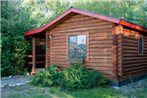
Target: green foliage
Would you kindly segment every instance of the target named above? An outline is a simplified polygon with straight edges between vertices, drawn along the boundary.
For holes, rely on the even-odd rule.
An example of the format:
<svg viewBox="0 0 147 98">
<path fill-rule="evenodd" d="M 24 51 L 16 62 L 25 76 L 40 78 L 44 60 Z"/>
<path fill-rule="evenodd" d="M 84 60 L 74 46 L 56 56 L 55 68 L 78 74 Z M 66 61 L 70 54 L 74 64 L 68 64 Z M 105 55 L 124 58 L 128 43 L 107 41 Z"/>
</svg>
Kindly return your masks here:
<svg viewBox="0 0 147 98">
<path fill-rule="evenodd" d="M 47 71 L 48 73 L 48 82 L 49 84 L 47 85 L 52 86 L 57 86 L 58 84 L 58 70 L 57 65 L 53 64 L 54 65 L 50 65 L 50 68 L 49 66 Z"/>
<path fill-rule="evenodd" d="M 47 70 L 40 71 L 40 72 L 36 74 L 32 77 L 31 78 L 31 84 L 35 85 L 44 86 L 57 86 L 58 85 L 57 80 L 58 82 L 58 74 L 57 65 L 50 65 Z"/>
<path fill-rule="evenodd" d="M 59 74 L 60 76 L 59 81 L 59 85 L 62 86 L 60 87 L 66 90 L 73 90 L 80 89 L 91 88 L 96 86 L 101 85 L 105 82 L 105 80 L 102 74 L 99 72 L 95 70 L 89 70 L 85 67 L 79 64 L 74 64 L 72 65 L 68 68 L 62 71 L 61 70 Z"/>
<path fill-rule="evenodd" d="M 36 74 L 32 77 L 31 78 L 31 84 L 36 85 L 40 85 L 43 86 L 41 85 L 45 86 L 46 85 L 48 80 L 48 76 L 47 71 L 43 70 L 44 71 L 41 71 Z"/>
<path fill-rule="evenodd" d="M 27 47 L 25 43 L 26 42 L 24 38 L 21 34 L 22 34 L 22 30 L 21 32 L 19 31 L 23 28 L 19 25 L 23 25 L 20 20 L 18 16 L 19 15 L 16 15 L 15 5 L 9 6 L 10 2 L 6 1 L 2 1 L 2 18 L 1 16 L 2 22 L 1 20 L 2 26 L 2 30 L 1 28 L 2 34 L 2 56 L 1 74 L 3 76 L 15 75 L 19 74 L 23 74 L 25 71 L 26 70 L 25 65 L 25 55 L 26 51 L 25 51 Z M 16 13 L 19 14 L 21 13 Z"/>
<path fill-rule="evenodd" d="M 35 75 L 31 78 L 31 82 L 33 85 L 46 86 L 60 86 L 61 88 L 62 89 L 67 90 L 71 90 L 82 89 L 91 88 L 101 85 L 105 83 L 105 80 L 102 74 L 99 72 L 95 70 L 89 70 L 85 67 L 79 64 L 74 64 L 69 67 L 70 68 L 65 68 L 65 69 L 60 71 L 57 69 L 57 65 L 50 65 L 47 70 L 41 71 Z"/>
<path fill-rule="evenodd" d="M 2 29 L 1 27 L 2 37 L 1 36 L 2 44 L 2 54 L 1 59 L 2 57 L 1 66 L 1 74 L 2 78 L 4 76 L 14 75 L 23 74 L 25 73 L 27 68 L 26 63 L 27 63 L 26 60 L 27 53 L 30 46 L 29 47 L 28 43 L 23 36 L 23 34 L 27 29 L 32 28 L 33 28 L 31 25 L 29 21 L 31 20 L 27 17 L 29 17 L 29 13 L 26 13 L 24 8 L 20 6 L 21 2 L 22 1 L 6 1 L 6 0 L 1 2 L 2 7 L 1 12 L 1 23 Z"/>
</svg>

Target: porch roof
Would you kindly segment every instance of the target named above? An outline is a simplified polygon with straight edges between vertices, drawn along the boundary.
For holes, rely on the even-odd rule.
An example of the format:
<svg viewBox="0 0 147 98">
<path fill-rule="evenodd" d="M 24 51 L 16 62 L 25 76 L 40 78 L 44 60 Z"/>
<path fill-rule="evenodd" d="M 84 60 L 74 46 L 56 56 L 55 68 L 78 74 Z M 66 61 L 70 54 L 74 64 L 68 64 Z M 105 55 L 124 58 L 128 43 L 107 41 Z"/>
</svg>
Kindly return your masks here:
<svg viewBox="0 0 147 98">
<path fill-rule="evenodd" d="M 68 10 L 64 12 L 64 13 L 53 20 L 47 24 L 42 27 L 41 27 L 37 29 L 31 30 L 24 33 L 24 36 L 30 36 L 38 34 L 44 32 L 44 31 L 53 27 L 60 23 L 64 20 L 73 15 L 74 14 L 80 14 L 96 18 L 104 20 L 118 24 L 131 28 L 137 30 L 144 32 L 146 32 L 147 34 L 147 28 L 142 27 L 136 24 L 126 21 L 122 19 L 119 19 L 111 17 L 98 14 L 82 10 L 81 10 L 74 8 L 69 8 Z"/>
</svg>

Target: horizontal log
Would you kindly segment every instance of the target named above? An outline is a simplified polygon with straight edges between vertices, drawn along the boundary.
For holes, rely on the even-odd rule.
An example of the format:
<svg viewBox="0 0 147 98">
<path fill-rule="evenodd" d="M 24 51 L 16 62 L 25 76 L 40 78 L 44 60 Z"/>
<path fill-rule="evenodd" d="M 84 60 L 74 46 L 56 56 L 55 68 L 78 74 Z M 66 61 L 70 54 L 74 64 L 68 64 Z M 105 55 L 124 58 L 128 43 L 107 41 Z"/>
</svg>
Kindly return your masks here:
<svg viewBox="0 0 147 98">
<path fill-rule="evenodd" d="M 64 33 L 67 32 L 67 33 L 71 32 L 69 33 L 73 32 L 77 32 L 81 31 L 86 32 L 84 31 L 97 30 L 102 29 L 111 28 L 113 26 L 111 25 L 108 25 L 104 26 L 100 26 L 96 27 L 98 26 L 92 27 L 86 28 L 88 27 L 84 28 L 78 28 L 65 30 L 55 31 L 50 31 L 53 33 Z"/>
<path fill-rule="evenodd" d="M 59 49 L 53 50 L 55 49 L 50 49 L 50 52 L 54 52 L 52 53 L 57 52 L 65 52 L 65 49 Z"/>
<path fill-rule="evenodd" d="M 55 51 L 51 51 L 51 49 L 49 55 L 51 54 L 52 55 L 65 55 L 69 52 L 65 51 L 57 51 L 59 52 Z"/>
<path fill-rule="evenodd" d="M 125 39 L 123 39 L 124 44 L 125 43 L 129 43 L 138 44 L 138 40 Z"/>
<path fill-rule="evenodd" d="M 89 56 L 112 56 L 112 52 L 103 52 L 105 53 L 101 52 L 89 52 Z"/>
<path fill-rule="evenodd" d="M 112 46 L 112 40 L 101 40 L 97 41 L 93 40 L 94 41 L 89 41 L 89 44 L 109 44 L 110 45 L 111 44 Z"/>
<path fill-rule="evenodd" d="M 95 22 L 91 21 L 90 23 L 90 20 L 88 24 L 88 22 L 82 22 L 81 24 L 80 20 L 77 24 L 77 22 L 70 24 L 72 23 L 68 24 L 61 25 L 63 24 L 61 24 L 57 27 L 51 30 L 54 31 L 62 30 L 71 29 L 79 28 L 88 27 L 99 26 L 108 25 L 112 25 L 112 23 L 106 22 Z M 65 25 L 65 26 L 64 27 L 64 25 Z"/>
<path fill-rule="evenodd" d="M 50 57 L 52 59 L 65 59 L 69 57 L 66 55 L 61 55 L 57 54 L 59 55 L 51 55 L 47 56 Z"/>
<path fill-rule="evenodd" d="M 124 75 L 130 74 L 139 73 L 145 71 L 147 71 L 147 69 L 145 68 L 143 69 L 136 70 L 130 71 L 123 71 L 124 73 Z"/>
<path fill-rule="evenodd" d="M 66 51 L 67 47 L 65 46 L 53 46 L 49 48 L 54 50 L 57 49 L 57 50 L 60 49 L 65 49 Z"/>
<path fill-rule="evenodd" d="M 142 59 L 147 60 L 147 57 L 129 57 L 127 58 L 128 57 L 122 59 L 127 61 L 128 60 L 144 60 Z"/>
<path fill-rule="evenodd" d="M 126 64 L 134 64 L 138 63 L 138 65 L 142 65 L 139 63 L 143 63 L 142 62 L 147 64 L 147 60 L 145 59 L 140 59 L 142 60 L 138 60 L 126 61 L 123 62 L 124 66 Z"/>
<path fill-rule="evenodd" d="M 104 36 L 94 37 L 90 37 L 89 40 L 92 41 L 100 41 L 98 40 L 106 41 L 104 40 L 108 41 L 106 40 L 112 40 L 112 35 L 108 36 Z"/>
<path fill-rule="evenodd" d="M 110 29 L 106 30 L 108 29 L 104 30 L 98 31 L 97 30 L 93 30 L 93 32 L 90 32 L 89 37 L 94 37 L 107 36 L 113 36 L 112 33 L 112 29 L 108 30 Z"/>
<path fill-rule="evenodd" d="M 64 66 L 65 67 L 69 65 L 68 62 L 59 62 L 55 61 L 57 62 L 53 61 L 50 61 L 50 64 L 56 64 L 60 66 Z"/>
<path fill-rule="evenodd" d="M 143 57 L 143 56 L 147 57 L 147 54 L 140 55 L 136 54 L 131 54 L 127 53 L 129 54 L 123 54 L 124 57 Z"/>
<path fill-rule="evenodd" d="M 129 54 L 127 53 L 132 54 L 138 54 L 138 50 L 123 50 L 123 54 Z"/>
<path fill-rule="evenodd" d="M 97 70 L 104 71 L 112 71 L 112 68 L 111 67 L 107 67 L 95 66 L 97 67 L 93 66 L 85 66 L 88 68 Z"/>
<path fill-rule="evenodd" d="M 129 46 L 134 47 L 138 47 L 138 44 L 134 43 L 125 43 L 124 41 L 123 46 Z"/>
<path fill-rule="evenodd" d="M 65 23 L 78 22 L 78 21 L 87 20 L 94 19 L 91 17 L 87 17 L 83 16 L 85 17 L 81 16 L 83 17 L 77 17 L 73 18 L 75 17 L 70 17 L 69 19 L 64 21 L 64 23 Z"/>
<path fill-rule="evenodd" d="M 67 63 L 69 61 L 65 59 L 52 59 L 54 58 L 50 59 L 50 62 L 61 63 Z"/>
<path fill-rule="evenodd" d="M 108 67 L 113 68 L 113 65 L 111 63 L 107 64 L 102 64 L 104 63 L 100 64 L 102 63 L 93 63 L 88 61 L 88 62 L 85 63 L 86 66 L 90 66 L 97 67 L 97 66 L 104 67 Z"/>
<path fill-rule="evenodd" d="M 134 50 L 138 51 L 138 47 L 127 46 L 123 46 L 123 50 Z"/>
<path fill-rule="evenodd" d="M 105 75 L 111 76 L 115 76 L 115 75 L 112 71 L 104 70 L 100 70 L 95 68 L 95 70 L 97 70 L 101 72 Z M 92 69 L 92 68 L 91 67 L 91 69 Z"/>
<path fill-rule="evenodd" d="M 64 36 L 56 36 L 52 35 L 52 40 L 61 39 L 66 39 L 68 37 Z"/>
<path fill-rule="evenodd" d="M 127 64 L 123 63 L 123 68 L 133 67 L 138 66 L 140 66 L 147 65 L 147 62 L 143 62 L 137 63 L 133 62 L 135 63 Z"/>
<path fill-rule="evenodd" d="M 91 45 L 90 43 L 89 48 L 97 48 L 95 49 L 104 48 L 112 48 L 112 45 L 103 44 L 99 45 L 99 44 L 94 45 L 96 44 Z"/>
<path fill-rule="evenodd" d="M 94 34 L 103 33 L 112 33 L 109 31 L 112 31 L 112 27 L 108 27 L 110 28 L 100 29 L 96 29 L 88 30 L 89 34 L 93 34 L 92 35 Z M 54 32 L 50 31 L 50 35 L 51 33 L 53 37 L 64 36 L 68 35 L 69 32 L 61 32 L 63 33 L 58 32 Z M 82 33 L 86 31 L 78 31 L 78 33 Z M 72 32 L 75 33 L 75 32 L 76 31 Z M 72 33 L 71 31 L 70 33 Z"/>
<path fill-rule="evenodd" d="M 112 64 L 112 60 L 108 60 L 100 59 L 89 59 L 90 64 L 91 63 L 95 63 L 106 64 Z"/>
<path fill-rule="evenodd" d="M 61 39 L 63 40 L 59 39 L 61 40 L 56 39 L 58 40 L 52 40 L 50 41 L 51 45 L 53 43 L 66 43 L 66 39 Z"/>
<path fill-rule="evenodd" d="M 86 16 L 82 17 L 76 18 L 71 17 L 71 18 L 63 22 L 66 23 L 70 23 L 82 21 L 95 20 L 97 20 L 91 17 L 84 17 Z M 99 20 L 99 19 L 96 21 L 103 22 L 103 20 Z M 72 18 L 73 18 L 73 19 L 72 20 Z"/>
<path fill-rule="evenodd" d="M 90 59 L 112 59 L 112 57 L 110 56 L 89 56 Z"/>
<path fill-rule="evenodd" d="M 89 51 L 92 52 L 102 52 L 103 53 L 112 52 L 112 48 L 89 48 Z"/>
<path fill-rule="evenodd" d="M 138 39 L 139 38 L 128 36 L 123 36 L 124 39 L 133 40 L 137 41 Z"/>
</svg>

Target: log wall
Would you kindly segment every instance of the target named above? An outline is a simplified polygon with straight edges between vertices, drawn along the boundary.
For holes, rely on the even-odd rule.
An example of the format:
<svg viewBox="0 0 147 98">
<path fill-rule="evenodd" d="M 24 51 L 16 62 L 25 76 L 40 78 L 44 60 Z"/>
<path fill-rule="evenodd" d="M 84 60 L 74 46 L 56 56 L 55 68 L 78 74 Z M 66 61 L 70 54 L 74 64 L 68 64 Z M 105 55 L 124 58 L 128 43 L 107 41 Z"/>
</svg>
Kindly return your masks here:
<svg viewBox="0 0 147 98">
<path fill-rule="evenodd" d="M 116 35 L 117 33 L 118 39 L 118 48 L 119 46 L 118 53 L 118 61 L 121 63 L 118 63 L 118 77 L 120 81 L 123 80 L 129 79 L 134 77 L 139 76 L 146 74 L 147 74 L 147 35 L 145 35 L 145 33 L 129 29 L 121 26 L 122 29 L 121 30 L 123 32 L 119 32 L 120 30 L 117 30 Z M 139 54 L 138 51 L 138 36 L 141 36 L 139 35 L 143 35 L 144 39 L 143 44 L 144 42 L 144 52 L 143 54 Z M 118 26 L 117 27 L 118 29 Z"/>
<path fill-rule="evenodd" d="M 115 76 L 116 76 L 115 71 L 113 64 L 112 57 L 113 47 L 112 49 L 113 39 L 112 28 L 114 24 L 110 22 L 82 15 L 74 15 L 69 18 L 70 19 L 65 20 L 61 23 L 55 27 L 45 33 L 48 33 L 45 35 L 50 36 L 51 34 L 52 38 L 48 40 L 47 41 L 47 52 L 46 57 L 47 57 L 46 61 L 49 67 L 49 64 L 58 64 L 59 66 L 64 68 L 69 66 L 68 57 L 68 35 L 73 34 L 85 34 L 83 33 L 88 34 L 89 38 L 87 39 L 88 41 L 88 45 L 89 49 L 87 49 L 89 54 L 87 59 L 85 61 L 84 65 L 88 67 L 89 68 L 98 70 L 104 73 L 105 76 L 109 79 L 116 79 Z"/>
</svg>

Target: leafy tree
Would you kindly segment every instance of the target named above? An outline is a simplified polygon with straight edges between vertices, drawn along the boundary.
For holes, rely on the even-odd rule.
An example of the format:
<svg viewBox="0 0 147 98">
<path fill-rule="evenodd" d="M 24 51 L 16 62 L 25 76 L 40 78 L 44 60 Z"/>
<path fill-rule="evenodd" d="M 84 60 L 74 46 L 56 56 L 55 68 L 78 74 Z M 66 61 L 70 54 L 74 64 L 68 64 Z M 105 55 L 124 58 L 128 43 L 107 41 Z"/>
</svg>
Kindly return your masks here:
<svg viewBox="0 0 147 98">
<path fill-rule="evenodd" d="M 1 28 L 2 36 L 2 56 L 1 75 L 4 76 L 20 74 L 23 74 L 25 70 L 26 60 L 25 61 L 27 48 L 26 42 L 23 36 L 22 36 L 24 32 L 28 29 L 32 28 L 31 24 L 29 24 L 29 20 L 30 22 L 29 18 L 28 20 L 29 14 L 24 14 L 23 9 L 24 8 L 20 7 L 19 3 L 21 3 L 20 1 L 14 2 L 16 1 L 2 1 L 2 14 L 1 18 L 2 30 Z"/>
</svg>

